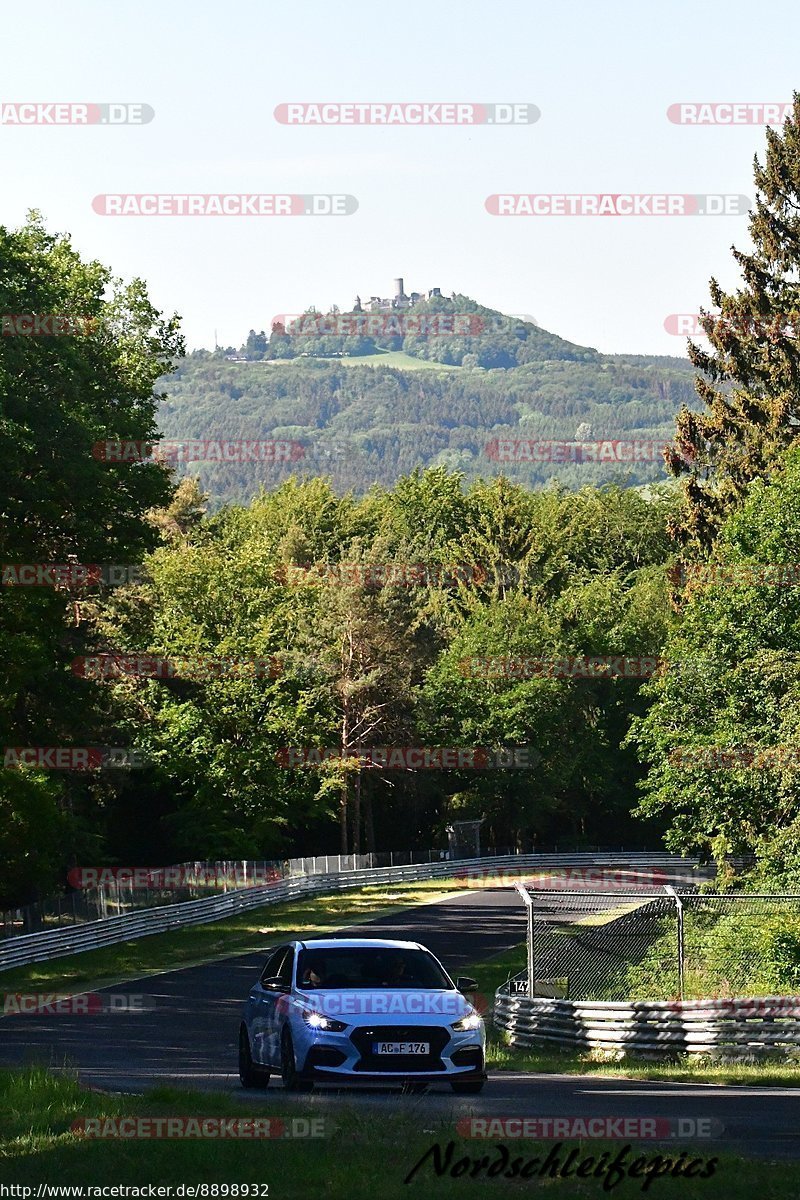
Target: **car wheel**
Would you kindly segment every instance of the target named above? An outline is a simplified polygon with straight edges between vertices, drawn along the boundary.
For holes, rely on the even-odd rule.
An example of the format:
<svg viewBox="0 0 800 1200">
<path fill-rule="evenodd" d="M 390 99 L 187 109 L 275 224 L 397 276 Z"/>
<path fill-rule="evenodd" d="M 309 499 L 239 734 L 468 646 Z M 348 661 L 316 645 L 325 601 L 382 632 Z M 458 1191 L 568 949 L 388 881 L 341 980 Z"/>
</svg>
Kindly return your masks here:
<svg viewBox="0 0 800 1200">
<path fill-rule="evenodd" d="M 243 1088 L 248 1089 L 264 1088 L 268 1086 L 270 1074 L 268 1068 L 256 1066 L 253 1062 L 246 1026 L 242 1023 L 239 1034 L 239 1076 Z"/>
<path fill-rule="evenodd" d="M 454 1093 L 459 1094 L 477 1094 L 481 1092 L 486 1082 L 482 1080 L 476 1081 L 451 1082 L 451 1087 Z"/>
<path fill-rule="evenodd" d="M 294 1050 L 291 1035 L 287 1027 L 285 1028 L 281 1040 L 281 1073 L 284 1088 L 288 1091 L 297 1092 L 307 1092 L 313 1090 L 313 1082 L 302 1078 L 297 1071 Z"/>
</svg>

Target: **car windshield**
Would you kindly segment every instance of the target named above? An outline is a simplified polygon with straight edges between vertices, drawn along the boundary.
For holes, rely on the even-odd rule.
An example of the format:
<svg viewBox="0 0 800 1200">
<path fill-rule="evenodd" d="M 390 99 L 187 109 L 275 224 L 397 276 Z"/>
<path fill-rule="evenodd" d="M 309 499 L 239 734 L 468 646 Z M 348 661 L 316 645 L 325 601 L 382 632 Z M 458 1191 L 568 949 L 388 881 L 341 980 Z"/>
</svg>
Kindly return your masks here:
<svg viewBox="0 0 800 1200">
<path fill-rule="evenodd" d="M 299 987 L 312 990 L 373 989 L 380 988 L 452 990 L 453 986 L 438 963 L 428 952 L 418 949 L 359 947 L 343 947 L 307 950 L 301 950 L 298 958 L 297 981 Z"/>
</svg>

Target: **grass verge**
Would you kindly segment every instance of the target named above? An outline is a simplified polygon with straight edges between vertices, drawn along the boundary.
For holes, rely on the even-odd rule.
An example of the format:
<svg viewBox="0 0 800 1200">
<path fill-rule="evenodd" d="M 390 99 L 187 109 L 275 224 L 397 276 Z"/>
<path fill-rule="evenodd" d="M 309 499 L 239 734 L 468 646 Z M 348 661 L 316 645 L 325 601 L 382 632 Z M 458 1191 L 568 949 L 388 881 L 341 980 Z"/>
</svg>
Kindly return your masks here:
<svg viewBox="0 0 800 1200">
<path fill-rule="evenodd" d="M 355 1108 L 345 1100 L 313 1096 L 288 1105 L 281 1091 L 237 1098 L 161 1089 L 140 1097 L 103 1094 L 84 1090 L 71 1078 L 37 1071 L 0 1072 L 0 1180 L 35 1195 L 38 1184 L 55 1185 L 63 1197 L 70 1186 L 120 1186 L 147 1189 L 148 1185 L 168 1186 L 205 1185 L 204 1197 L 242 1195 L 242 1185 L 267 1185 L 248 1195 L 271 1200 L 304 1200 L 315 1196 L 351 1200 L 389 1200 L 408 1195 L 475 1196 L 472 1165 L 485 1158 L 477 1183 L 485 1183 L 487 1167 L 501 1161 L 498 1143 L 464 1139 L 456 1131 L 453 1117 L 434 1113 L 423 1097 L 408 1096 L 391 1106 Z M 710 1178 L 660 1177 L 652 1193 L 667 1200 L 699 1200 L 724 1196 L 726 1200 L 782 1200 L 797 1193 L 798 1167 L 793 1163 L 753 1162 L 715 1153 L 709 1146 L 656 1147 L 653 1143 L 540 1143 L 516 1140 L 506 1144 L 510 1161 L 539 1159 L 529 1179 L 501 1179 L 507 1185 L 500 1194 L 517 1195 L 535 1188 L 554 1198 L 640 1195 L 649 1169 L 660 1149 L 672 1168 L 682 1150 L 687 1154 L 680 1166 L 701 1158 L 700 1171 L 712 1171 Z M 292 1132 L 296 1121 L 322 1119 L 325 1137 L 240 1140 L 204 1137 L 189 1140 L 118 1137 L 87 1138 L 71 1128 L 79 1120 L 170 1116 L 282 1120 Z M 592 1157 L 594 1170 L 612 1160 L 625 1147 L 628 1166 L 641 1155 L 640 1178 L 623 1178 L 616 1187 L 604 1189 L 603 1178 L 538 1178 L 547 1154 L 555 1155 L 560 1170 L 573 1149 L 576 1162 Z M 406 1185 L 404 1179 L 437 1142 L 445 1159 L 449 1142 L 454 1142 L 450 1163 L 461 1173 L 455 1178 L 449 1169 L 438 1177 L 431 1154 Z M 239 1192 L 211 1190 L 212 1184 L 238 1185 Z M 458 1164 L 466 1155 L 472 1161 L 465 1167 Z"/>
</svg>

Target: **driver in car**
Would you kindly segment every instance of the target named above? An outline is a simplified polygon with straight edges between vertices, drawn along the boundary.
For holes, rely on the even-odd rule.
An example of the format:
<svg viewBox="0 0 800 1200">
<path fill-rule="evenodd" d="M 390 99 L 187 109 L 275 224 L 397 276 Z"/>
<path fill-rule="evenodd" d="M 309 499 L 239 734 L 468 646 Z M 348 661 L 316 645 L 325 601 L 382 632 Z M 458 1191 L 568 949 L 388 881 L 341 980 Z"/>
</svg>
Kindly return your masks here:
<svg viewBox="0 0 800 1200">
<path fill-rule="evenodd" d="M 305 969 L 301 983 L 301 987 L 306 988 L 319 988 L 323 983 L 325 971 L 324 970 L 324 964 L 320 961 L 318 961 Z"/>
<path fill-rule="evenodd" d="M 406 971 L 406 962 L 403 956 L 398 955 L 391 958 L 388 963 L 381 980 L 382 986 L 393 987 L 402 987 L 409 980 Z"/>
</svg>

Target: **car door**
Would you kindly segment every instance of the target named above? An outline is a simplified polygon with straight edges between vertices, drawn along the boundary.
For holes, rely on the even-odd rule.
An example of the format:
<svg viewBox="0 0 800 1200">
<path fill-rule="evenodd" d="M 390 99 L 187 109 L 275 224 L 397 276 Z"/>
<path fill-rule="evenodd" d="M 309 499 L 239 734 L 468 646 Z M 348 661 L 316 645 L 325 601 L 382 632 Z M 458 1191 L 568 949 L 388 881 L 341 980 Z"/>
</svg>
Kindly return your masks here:
<svg viewBox="0 0 800 1200">
<path fill-rule="evenodd" d="M 250 1029 L 252 1050 L 254 1061 L 263 1065 L 271 1065 L 269 1034 L 274 1007 L 279 993 L 264 986 L 264 982 L 268 979 L 277 977 L 281 964 L 286 956 L 287 946 L 283 945 L 271 952 L 266 961 L 258 982 L 250 993 L 251 1006 Z"/>
<path fill-rule="evenodd" d="M 279 981 L 278 986 L 265 988 L 264 1023 L 265 1044 L 269 1055 L 268 1062 L 276 1066 L 280 1065 L 280 1042 L 282 1029 L 289 1012 L 294 969 L 295 951 L 292 945 L 283 948 L 282 956 L 277 962 L 273 977 Z"/>
</svg>

